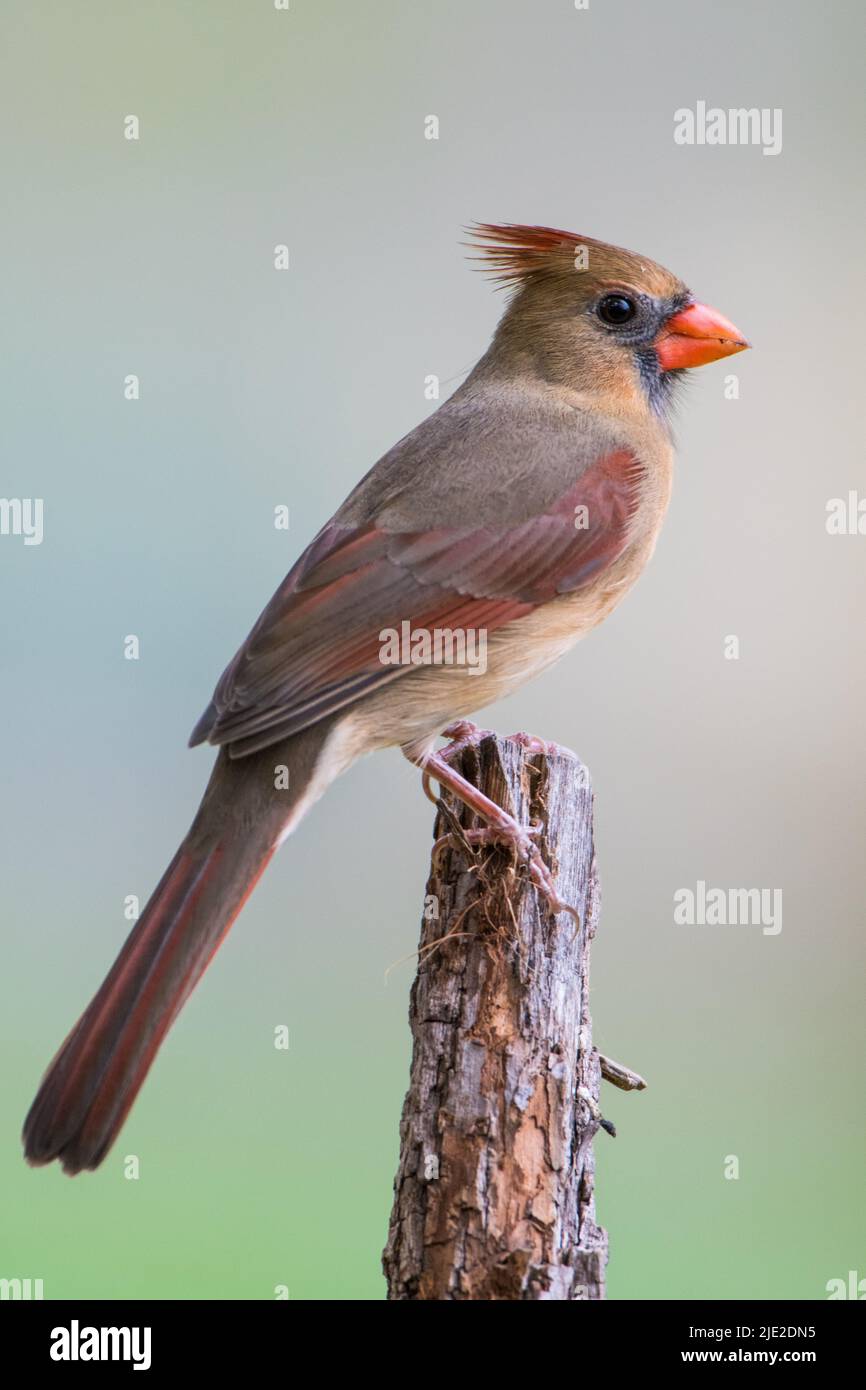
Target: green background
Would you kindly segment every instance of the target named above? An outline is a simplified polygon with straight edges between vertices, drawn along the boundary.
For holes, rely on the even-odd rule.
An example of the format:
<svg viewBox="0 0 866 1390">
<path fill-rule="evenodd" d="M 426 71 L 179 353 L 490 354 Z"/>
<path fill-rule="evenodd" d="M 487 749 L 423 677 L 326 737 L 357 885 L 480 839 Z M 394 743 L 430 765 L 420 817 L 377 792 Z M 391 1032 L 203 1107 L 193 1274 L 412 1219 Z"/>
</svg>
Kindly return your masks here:
<svg viewBox="0 0 866 1390">
<path fill-rule="evenodd" d="M 269 1298 L 280 1283 L 296 1298 L 382 1298 L 381 1269 L 409 1050 L 406 1014 L 432 823 L 416 774 L 395 752 L 361 764 L 336 785 L 277 858 L 175 1029 L 105 1167 L 75 1179 L 22 1164 L 18 1131 L 42 1071 L 126 936 L 124 896 L 147 897 L 192 816 L 212 755 L 183 745 L 221 670 L 292 561 L 372 461 L 428 412 L 423 378 L 438 373 L 446 395 L 485 348 L 501 303 L 463 259 L 461 226 L 473 218 L 549 223 L 630 246 L 667 264 L 745 330 L 756 350 L 736 360 L 740 399 L 724 399 L 725 363 L 696 373 L 677 426 L 679 459 L 672 508 L 651 570 L 611 621 L 543 679 L 483 716 L 504 733 L 521 727 L 575 748 L 593 770 L 604 909 L 592 967 L 596 1041 L 651 1080 L 647 1093 L 603 1096 L 620 1137 L 598 1137 L 598 1211 L 611 1236 L 610 1297 L 824 1297 L 827 1279 L 866 1272 L 863 1083 L 863 537 L 827 536 L 825 502 L 866 484 L 861 453 L 863 200 L 857 192 L 862 8 L 854 4 L 594 1 L 581 13 L 568 0 L 293 3 L 45 3 L 4 5 L 3 496 L 45 498 L 44 544 L 0 536 L 3 734 L 0 1151 L 0 1277 L 43 1278 L 46 1297 Z M 696 103 L 783 108 L 783 152 L 674 145 L 673 111 Z M 676 927 L 672 894 L 696 883 L 784 890 L 784 929 Z M 273 270 L 273 246 L 290 245 L 290 272 Z M 126 374 L 140 374 L 141 400 L 123 400 Z M 272 527 L 277 504 L 292 508 L 289 534 Z M 127 633 L 140 636 L 141 660 L 122 659 Z M 122 138 L 128 113 L 142 122 L 139 142 Z M 440 140 L 424 140 L 426 115 L 439 115 Z M 738 634 L 741 660 L 725 661 L 723 642 Z M 288 1053 L 272 1046 L 277 1025 L 291 1029 Z M 739 1157 L 740 1179 L 724 1180 L 726 1155 Z M 123 1177 L 128 1154 L 139 1157 L 140 1179 Z"/>
</svg>

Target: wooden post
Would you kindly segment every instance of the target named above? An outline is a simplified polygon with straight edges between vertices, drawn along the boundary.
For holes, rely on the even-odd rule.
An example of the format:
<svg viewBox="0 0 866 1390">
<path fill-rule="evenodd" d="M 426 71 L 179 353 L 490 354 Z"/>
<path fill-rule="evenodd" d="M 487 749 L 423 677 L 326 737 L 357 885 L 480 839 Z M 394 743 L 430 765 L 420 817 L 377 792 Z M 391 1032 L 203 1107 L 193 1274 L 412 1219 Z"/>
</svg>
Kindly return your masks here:
<svg viewBox="0 0 866 1390">
<path fill-rule="evenodd" d="M 435 837 L 453 834 L 450 842 L 434 853 L 427 888 L 416 979 L 411 992 L 410 1021 L 414 1041 L 410 1083 L 401 1118 L 401 1148 L 388 1241 L 383 1260 L 391 1300 L 567 1300 L 603 1298 L 608 1236 L 595 1221 L 592 1140 L 599 1126 L 600 1059 L 592 1044 L 588 994 L 589 950 L 600 910 L 592 832 L 592 789 L 586 768 L 566 749 L 538 753 L 521 734 L 507 739 L 485 733 L 457 754 L 452 766 L 526 825 L 541 822 L 540 849 L 554 873 L 559 895 L 580 912 L 580 929 L 566 912 L 554 918 L 507 847 L 460 844 L 460 830 L 479 823 L 449 796 L 437 815 Z"/>
</svg>

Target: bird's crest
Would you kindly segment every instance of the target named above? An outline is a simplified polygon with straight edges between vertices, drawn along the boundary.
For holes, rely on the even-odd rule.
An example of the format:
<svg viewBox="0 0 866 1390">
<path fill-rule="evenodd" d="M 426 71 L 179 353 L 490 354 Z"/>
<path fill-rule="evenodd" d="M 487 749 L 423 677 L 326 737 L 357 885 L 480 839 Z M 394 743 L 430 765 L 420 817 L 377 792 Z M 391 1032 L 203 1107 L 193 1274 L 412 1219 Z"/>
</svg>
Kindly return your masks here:
<svg viewBox="0 0 866 1390">
<path fill-rule="evenodd" d="M 522 281 L 536 273 L 572 264 L 581 247 L 596 244 L 569 232 L 547 227 L 516 224 L 498 224 L 476 223 L 466 229 L 473 240 L 465 244 L 481 254 L 471 258 L 480 262 L 479 268 L 492 275 L 500 283 L 509 285 Z"/>
<path fill-rule="evenodd" d="M 566 274 L 575 270 L 595 272 L 594 278 L 631 280 L 637 278 L 646 282 L 646 288 L 666 292 L 680 284 L 675 277 L 652 261 L 617 246 L 559 229 L 532 225 L 475 223 L 466 229 L 472 240 L 464 244 L 480 254 L 471 258 L 479 263 L 478 268 L 492 275 L 499 284 L 514 289 L 541 276 Z"/>
</svg>

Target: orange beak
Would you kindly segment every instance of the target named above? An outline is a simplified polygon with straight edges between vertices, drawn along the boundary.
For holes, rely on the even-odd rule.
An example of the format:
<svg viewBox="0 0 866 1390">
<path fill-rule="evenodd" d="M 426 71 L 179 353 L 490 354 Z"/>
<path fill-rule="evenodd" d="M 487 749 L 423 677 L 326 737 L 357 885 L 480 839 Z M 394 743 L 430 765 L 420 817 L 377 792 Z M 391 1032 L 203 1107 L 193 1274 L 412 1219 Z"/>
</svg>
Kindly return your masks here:
<svg viewBox="0 0 866 1390">
<path fill-rule="evenodd" d="M 735 326 L 714 309 L 699 303 L 695 303 L 668 319 L 655 343 L 658 359 L 663 370 L 695 367 L 746 350 L 750 345 Z"/>
</svg>

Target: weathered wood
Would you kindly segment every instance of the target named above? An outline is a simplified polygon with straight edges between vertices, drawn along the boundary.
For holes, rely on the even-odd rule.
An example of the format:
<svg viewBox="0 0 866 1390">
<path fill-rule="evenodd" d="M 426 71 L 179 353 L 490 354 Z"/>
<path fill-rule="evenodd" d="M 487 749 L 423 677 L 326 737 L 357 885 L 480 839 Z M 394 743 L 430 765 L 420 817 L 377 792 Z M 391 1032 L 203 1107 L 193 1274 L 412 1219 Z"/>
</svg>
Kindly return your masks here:
<svg viewBox="0 0 866 1390">
<path fill-rule="evenodd" d="M 453 766 L 525 824 L 542 822 L 540 846 L 563 900 L 580 910 L 580 929 L 566 912 L 554 918 L 507 847 L 445 846 L 433 855 L 409 1016 L 414 1040 L 410 1083 L 401 1120 L 401 1151 L 384 1266 L 391 1300 L 570 1300 L 603 1298 L 608 1236 L 595 1222 L 592 1140 L 598 1126 L 599 1058 L 592 1046 L 588 991 L 589 947 L 598 918 L 599 900 L 593 845 L 591 784 L 585 767 L 567 750 L 537 753 L 524 740 L 486 735 L 457 754 Z M 436 837 L 478 824 L 470 813 L 449 798 L 436 820 Z"/>
</svg>

